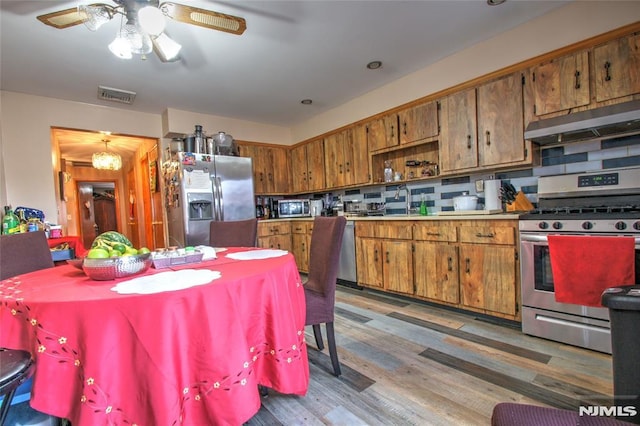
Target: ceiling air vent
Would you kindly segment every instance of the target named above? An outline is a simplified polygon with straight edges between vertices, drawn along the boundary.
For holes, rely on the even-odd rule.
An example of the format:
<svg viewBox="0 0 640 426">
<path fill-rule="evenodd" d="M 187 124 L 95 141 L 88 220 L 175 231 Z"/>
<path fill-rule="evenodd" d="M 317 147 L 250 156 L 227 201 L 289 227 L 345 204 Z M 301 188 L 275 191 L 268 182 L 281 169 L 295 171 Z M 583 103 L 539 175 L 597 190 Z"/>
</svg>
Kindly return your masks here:
<svg viewBox="0 0 640 426">
<path fill-rule="evenodd" d="M 98 91 L 98 98 L 100 99 L 128 104 L 132 104 L 135 98 L 136 93 L 134 92 L 102 86 L 99 86 Z"/>
</svg>

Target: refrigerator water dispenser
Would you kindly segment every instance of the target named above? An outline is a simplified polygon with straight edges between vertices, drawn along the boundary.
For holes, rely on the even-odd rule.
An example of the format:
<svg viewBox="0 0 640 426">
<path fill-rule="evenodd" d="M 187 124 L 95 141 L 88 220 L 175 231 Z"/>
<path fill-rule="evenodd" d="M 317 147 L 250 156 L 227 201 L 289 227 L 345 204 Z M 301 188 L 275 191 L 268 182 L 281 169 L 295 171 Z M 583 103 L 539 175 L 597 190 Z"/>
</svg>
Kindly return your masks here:
<svg viewBox="0 0 640 426">
<path fill-rule="evenodd" d="M 209 221 L 213 219 L 213 198 L 212 194 L 206 193 L 189 193 L 187 194 L 189 209 L 188 208 L 189 216 L 189 220 L 207 220 Z"/>
</svg>

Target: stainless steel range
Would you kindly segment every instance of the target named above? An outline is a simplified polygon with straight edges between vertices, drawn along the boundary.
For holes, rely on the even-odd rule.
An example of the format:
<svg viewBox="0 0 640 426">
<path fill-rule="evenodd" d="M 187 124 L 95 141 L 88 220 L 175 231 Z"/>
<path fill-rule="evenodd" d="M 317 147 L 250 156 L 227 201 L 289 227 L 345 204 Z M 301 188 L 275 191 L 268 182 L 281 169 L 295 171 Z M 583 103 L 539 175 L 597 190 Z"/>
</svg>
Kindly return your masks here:
<svg viewBox="0 0 640 426">
<path fill-rule="evenodd" d="M 556 302 L 555 298 L 547 238 L 549 234 L 606 236 L 634 236 L 636 249 L 635 262 L 636 284 L 640 283 L 640 168 L 626 168 L 599 172 L 540 177 L 538 181 L 538 209 L 521 217 L 520 224 L 522 312 L 522 328 L 524 333 L 611 354 L 610 327 L 608 309 Z"/>
</svg>

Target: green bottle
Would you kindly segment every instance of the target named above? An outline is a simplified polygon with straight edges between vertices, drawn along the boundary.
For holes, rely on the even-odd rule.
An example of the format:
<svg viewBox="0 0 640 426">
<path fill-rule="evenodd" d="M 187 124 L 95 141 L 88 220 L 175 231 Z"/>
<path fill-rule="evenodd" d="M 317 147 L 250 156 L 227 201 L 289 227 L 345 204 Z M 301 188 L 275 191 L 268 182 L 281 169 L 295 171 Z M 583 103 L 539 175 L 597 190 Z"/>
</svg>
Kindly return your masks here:
<svg viewBox="0 0 640 426">
<path fill-rule="evenodd" d="M 421 215 L 425 216 L 428 215 L 428 210 L 425 198 L 425 194 L 423 192 L 421 195 L 420 214 Z"/>
<path fill-rule="evenodd" d="M 5 206 L 5 213 L 2 224 L 2 234 L 14 234 L 20 232 L 20 221 L 11 208 L 11 206 Z"/>
</svg>

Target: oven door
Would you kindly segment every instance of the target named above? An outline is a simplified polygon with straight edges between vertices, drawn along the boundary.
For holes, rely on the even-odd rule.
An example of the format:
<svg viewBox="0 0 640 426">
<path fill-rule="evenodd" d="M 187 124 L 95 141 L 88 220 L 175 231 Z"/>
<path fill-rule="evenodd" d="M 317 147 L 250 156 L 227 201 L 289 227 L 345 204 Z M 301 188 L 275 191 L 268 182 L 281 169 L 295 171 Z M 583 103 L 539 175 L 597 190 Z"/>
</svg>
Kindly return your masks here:
<svg viewBox="0 0 640 426">
<path fill-rule="evenodd" d="M 609 315 L 608 309 L 556 302 L 555 298 L 549 251 L 546 233 L 534 233 L 520 232 L 521 262 L 522 328 L 524 333 L 570 344 L 611 354 Z M 636 237 L 636 283 L 640 270 L 640 238 Z"/>
<path fill-rule="evenodd" d="M 608 311 L 604 308 L 598 308 L 555 302 L 554 286 L 547 237 L 547 233 L 534 233 L 520 232 L 521 254 L 521 274 L 522 300 L 523 306 L 529 306 L 558 311 L 570 314 L 596 318 L 608 319 Z M 636 237 L 636 283 L 640 274 L 640 238 Z M 610 234 L 596 234 L 600 235 L 612 235 Z"/>
</svg>

